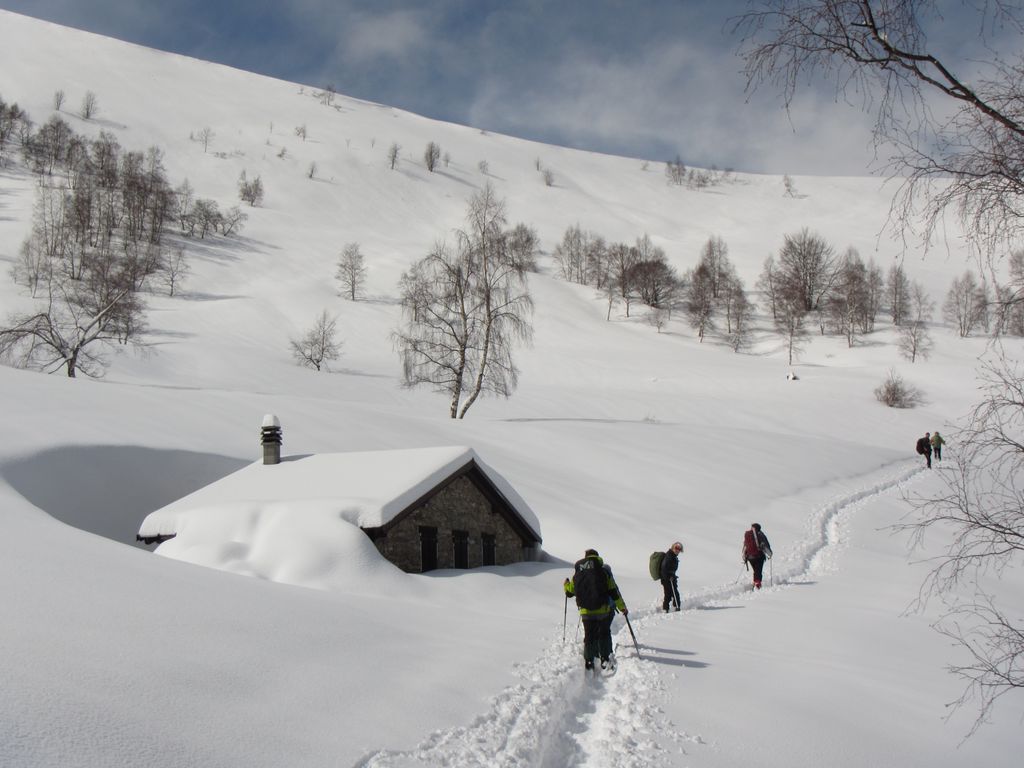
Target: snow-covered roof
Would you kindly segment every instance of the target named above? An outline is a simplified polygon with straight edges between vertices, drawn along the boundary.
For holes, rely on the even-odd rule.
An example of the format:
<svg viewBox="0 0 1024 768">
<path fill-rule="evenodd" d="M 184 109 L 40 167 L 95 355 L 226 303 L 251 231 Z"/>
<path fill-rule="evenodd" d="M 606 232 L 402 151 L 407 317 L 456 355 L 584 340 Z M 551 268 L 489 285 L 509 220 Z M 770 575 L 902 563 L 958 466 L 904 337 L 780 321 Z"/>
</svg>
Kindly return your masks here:
<svg viewBox="0 0 1024 768">
<path fill-rule="evenodd" d="M 313 510 L 364 528 L 384 526 L 443 481 L 469 464 L 474 463 L 540 541 L 540 524 L 534 513 L 503 477 L 483 462 L 471 448 L 460 446 L 325 454 L 284 457 L 280 464 L 270 465 L 256 462 L 149 514 L 139 528 L 139 537 L 150 539 L 178 535 L 194 525 L 209 529 L 211 523 L 231 529 L 253 528 L 271 513 L 301 514 L 304 509 L 311 514 Z"/>
</svg>

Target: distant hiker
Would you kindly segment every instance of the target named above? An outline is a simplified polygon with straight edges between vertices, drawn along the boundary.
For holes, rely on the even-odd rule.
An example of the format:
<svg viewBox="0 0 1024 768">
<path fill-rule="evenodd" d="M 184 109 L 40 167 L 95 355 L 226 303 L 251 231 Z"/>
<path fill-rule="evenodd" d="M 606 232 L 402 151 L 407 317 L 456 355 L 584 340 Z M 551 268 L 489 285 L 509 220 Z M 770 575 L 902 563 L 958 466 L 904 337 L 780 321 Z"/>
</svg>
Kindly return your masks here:
<svg viewBox="0 0 1024 768">
<path fill-rule="evenodd" d="M 938 431 L 932 434 L 930 441 L 935 460 L 938 461 L 942 458 L 941 454 L 942 448 L 945 442 Z"/>
<path fill-rule="evenodd" d="M 606 669 L 614 666 L 611 626 L 616 608 L 625 616 L 628 612 L 615 581 L 610 567 L 604 563 L 596 550 L 587 548 L 584 558 L 574 563 L 574 578 L 564 580 L 564 589 L 566 596 L 575 597 L 584 628 L 583 654 L 587 671 L 594 669 L 594 659 L 599 656 L 601 669 Z"/>
<path fill-rule="evenodd" d="M 663 611 L 668 612 L 671 603 L 678 612 L 682 606 L 678 589 L 678 581 L 677 572 L 679 561 L 679 556 L 683 550 L 683 544 L 677 541 L 670 546 L 661 559 L 660 568 L 660 579 L 664 594 L 663 599 Z"/>
<path fill-rule="evenodd" d="M 759 523 L 753 523 L 750 529 L 745 530 L 742 554 L 744 564 L 753 569 L 753 585 L 755 589 L 760 589 L 762 585 L 763 566 L 766 560 L 772 558 L 772 551 L 768 540 Z"/>
<path fill-rule="evenodd" d="M 932 445 L 930 437 L 930 433 L 926 432 L 924 436 L 918 439 L 916 446 L 917 453 L 923 455 L 926 460 L 926 467 L 931 468 Z"/>
</svg>

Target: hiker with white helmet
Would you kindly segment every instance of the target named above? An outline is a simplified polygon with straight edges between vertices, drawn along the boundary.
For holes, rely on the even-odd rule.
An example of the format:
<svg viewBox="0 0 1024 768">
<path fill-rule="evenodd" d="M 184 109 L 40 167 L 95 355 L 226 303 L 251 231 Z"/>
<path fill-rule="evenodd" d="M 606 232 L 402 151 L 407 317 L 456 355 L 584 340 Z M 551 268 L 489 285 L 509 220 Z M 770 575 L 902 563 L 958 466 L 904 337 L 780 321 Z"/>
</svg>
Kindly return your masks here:
<svg viewBox="0 0 1024 768">
<path fill-rule="evenodd" d="M 660 579 L 663 589 L 663 611 L 668 613 L 671 604 L 677 612 L 681 609 L 681 601 L 678 586 L 678 578 L 677 573 L 679 562 L 679 556 L 683 551 L 683 544 L 677 540 L 667 550 L 661 560 L 660 569 Z"/>
</svg>

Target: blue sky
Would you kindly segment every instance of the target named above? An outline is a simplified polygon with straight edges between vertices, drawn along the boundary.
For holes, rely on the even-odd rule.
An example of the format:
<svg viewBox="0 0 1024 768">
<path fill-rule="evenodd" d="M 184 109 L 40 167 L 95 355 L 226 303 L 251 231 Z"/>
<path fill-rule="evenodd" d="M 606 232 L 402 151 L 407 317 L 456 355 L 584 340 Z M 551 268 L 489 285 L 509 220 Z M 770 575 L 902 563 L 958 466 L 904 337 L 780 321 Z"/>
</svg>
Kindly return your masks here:
<svg viewBox="0 0 1024 768">
<path fill-rule="evenodd" d="M 728 18 L 746 8 L 745 0 L 442 0 L 427 2 L 387 0 L 0 0 L 1 8 L 149 46 L 313 86 L 333 84 L 340 93 L 405 109 L 431 117 L 555 144 L 661 161 L 679 156 L 688 164 L 769 173 L 852 175 L 866 174 L 871 158 L 871 119 L 857 108 L 836 99 L 833 88 L 808 88 L 787 115 L 776 92 L 766 89 L 748 96 Z"/>
</svg>

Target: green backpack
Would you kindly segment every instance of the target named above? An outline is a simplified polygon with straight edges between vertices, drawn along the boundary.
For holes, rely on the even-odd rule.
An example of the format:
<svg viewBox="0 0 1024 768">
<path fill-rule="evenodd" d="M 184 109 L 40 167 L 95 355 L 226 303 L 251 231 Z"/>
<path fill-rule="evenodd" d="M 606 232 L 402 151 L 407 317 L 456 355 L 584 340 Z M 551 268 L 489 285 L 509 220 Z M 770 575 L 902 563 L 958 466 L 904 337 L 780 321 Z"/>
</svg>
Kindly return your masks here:
<svg viewBox="0 0 1024 768">
<path fill-rule="evenodd" d="M 662 551 L 656 551 L 651 554 L 649 560 L 649 570 L 651 578 L 656 581 L 661 581 L 661 568 L 664 557 L 666 553 Z"/>
</svg>

